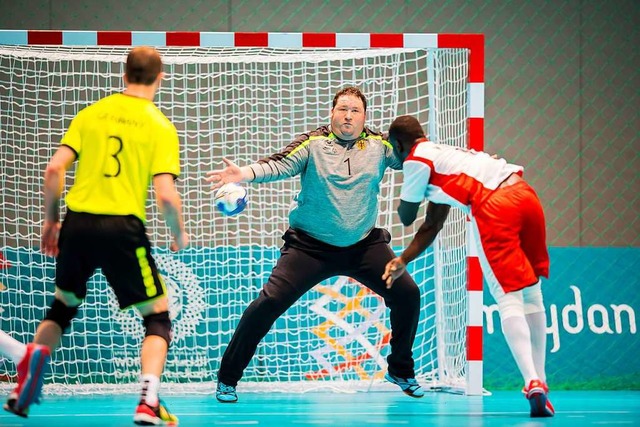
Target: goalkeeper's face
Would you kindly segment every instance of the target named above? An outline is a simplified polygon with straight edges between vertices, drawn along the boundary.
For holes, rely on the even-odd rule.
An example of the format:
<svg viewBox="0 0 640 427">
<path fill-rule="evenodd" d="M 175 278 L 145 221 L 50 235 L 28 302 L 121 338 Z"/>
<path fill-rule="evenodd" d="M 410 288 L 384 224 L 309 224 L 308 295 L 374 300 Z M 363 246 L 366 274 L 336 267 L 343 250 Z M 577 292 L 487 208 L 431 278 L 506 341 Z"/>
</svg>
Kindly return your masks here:
<svg viewBox="0 0 640 427">
<path fill-rule="evenodd" d="M 332 132 L 341 139 L 350 140 L 357 139 L 363 131 L 366 113 L 364 105 L 361 99 L 354 95 L 344 95 L 337 100 L 336 104 L 331 113 L 331 122 Z"/>
</svg>

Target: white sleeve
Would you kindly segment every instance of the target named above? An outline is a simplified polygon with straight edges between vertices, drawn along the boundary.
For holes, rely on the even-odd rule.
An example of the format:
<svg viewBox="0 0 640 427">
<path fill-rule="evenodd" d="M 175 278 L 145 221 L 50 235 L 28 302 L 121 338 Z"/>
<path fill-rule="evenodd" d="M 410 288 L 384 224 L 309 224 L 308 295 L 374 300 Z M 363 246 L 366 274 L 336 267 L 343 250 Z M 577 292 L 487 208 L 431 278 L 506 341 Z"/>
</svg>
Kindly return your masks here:
<svg viewBox="0 0 640 427">
<path fill-rule="evenodd" d="M 406 160 L 403 165 L 403 183 L 400 196 L 401 200 L 413 203 L 419 203 L 423 201 L 426 195 L 426 192 L 429 181 L 431 169 L 426 163 L 413 160 Z"/>
</svg>

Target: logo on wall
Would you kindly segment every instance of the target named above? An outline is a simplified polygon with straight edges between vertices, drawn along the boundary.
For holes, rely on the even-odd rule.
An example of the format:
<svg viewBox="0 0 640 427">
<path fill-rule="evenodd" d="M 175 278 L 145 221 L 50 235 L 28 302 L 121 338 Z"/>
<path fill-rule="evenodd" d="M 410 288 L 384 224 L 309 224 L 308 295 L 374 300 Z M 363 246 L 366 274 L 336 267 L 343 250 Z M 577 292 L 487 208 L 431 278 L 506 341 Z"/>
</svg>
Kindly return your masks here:
<svg viewBox="0 0 640 427">
<path fill-rule="evenodd" d="M 333 284 L 328 286 L 317 285 L 314 289 L 322 294 L 309 309 L 327 320 L 312 329 L 312 332 L 326 344 L 310 352 L 320 368 L 305 375 L 308 380 L 334 378 L 351 379 L 381 379 L 388 365 L 381 352 L 390 341 L 391 331 L 386 327 L 385 306 L 382 299 L 360 283 L 350 278 L 342 276 Z M 348 295 L 353 291 L 354 285 L 357 290 L 353 296 Z"/>
</svg>

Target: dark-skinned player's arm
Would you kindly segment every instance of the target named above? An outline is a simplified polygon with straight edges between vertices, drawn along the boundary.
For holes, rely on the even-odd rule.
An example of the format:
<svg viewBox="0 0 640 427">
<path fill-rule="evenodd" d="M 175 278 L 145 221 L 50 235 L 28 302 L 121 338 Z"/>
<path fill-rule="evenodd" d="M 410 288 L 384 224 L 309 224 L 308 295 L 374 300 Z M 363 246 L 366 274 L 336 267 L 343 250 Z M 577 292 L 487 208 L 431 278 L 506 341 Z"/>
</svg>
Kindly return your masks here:
<svg viewBox="0 0 640 427">
<path fill-rule="evenodd" d="M 404 273 L 407 264 L 411 262 L 427 249 L 432 244 L 440 230 L 442 229 L 450 209 L 450 205 L 438 204 L 429 202 L 424 222 L 419 228 L 414 237 L 408 246 L 399 257 L 393 259 L 387 263 L 382 279 L 385 280 L 387 288 L 391 287 L 394 280 Z M 415 219 L 419 205 L 419 203 L 413 203 L 401 201 L 398 211 L 401 220 L 405 226 L 412 224 Z"/>
</svg>

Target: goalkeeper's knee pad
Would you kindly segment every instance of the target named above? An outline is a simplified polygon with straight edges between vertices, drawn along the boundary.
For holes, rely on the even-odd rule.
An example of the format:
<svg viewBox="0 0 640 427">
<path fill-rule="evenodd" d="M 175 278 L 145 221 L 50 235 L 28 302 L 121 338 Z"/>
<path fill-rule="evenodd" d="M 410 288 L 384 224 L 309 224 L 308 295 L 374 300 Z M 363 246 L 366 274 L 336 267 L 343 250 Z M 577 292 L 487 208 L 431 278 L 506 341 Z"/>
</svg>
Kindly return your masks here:
<svg viewBox="0 0 640 427">
<path fill-rule="evenodd" d="M 77 315 L 78 307 L 67 307 L 64 303 L 57 299 L 54 300 L 46 315 L 44 320 L 49 320 L 54 322 L 59 325 L 63 332 L 70 326 L 71 320 Z"/>
<path fill-rule="evenodd" d="M 171 321 L 169 317 L 169 313 L 167 311 L 160 313 L 156 313 L 148 315 L 143 318 L 143 323 L 146 331 L 145 336 L 155 335 L 161 337 L 166 341 L 168 346 L 170 345 L 171 341 Z"/>
</svg>

